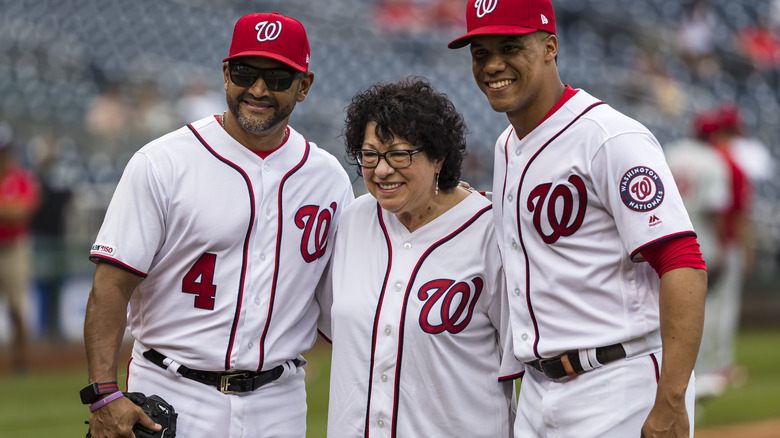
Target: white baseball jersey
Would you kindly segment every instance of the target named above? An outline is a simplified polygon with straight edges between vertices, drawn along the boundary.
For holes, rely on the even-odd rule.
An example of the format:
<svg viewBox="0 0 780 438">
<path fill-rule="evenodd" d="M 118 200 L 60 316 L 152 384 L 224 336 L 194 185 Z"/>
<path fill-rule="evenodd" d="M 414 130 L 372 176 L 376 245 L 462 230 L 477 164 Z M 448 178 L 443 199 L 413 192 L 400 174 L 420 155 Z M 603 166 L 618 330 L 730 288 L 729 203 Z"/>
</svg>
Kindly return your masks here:
<svg viewBox="0 0 780 438">
<path fill-rule="evenodd" d="M 500 370 L 504 342 L 508 319 L 500 258 L 494 235 L 490 202 L 476 192 L 430 223 L 410 234 L 393 213 L 382 210 L 371 194 L 362 196 L 346 211 L 339 226 L 332 264 L 332 326 L 328 323 L 323 299 L 324 322 L 319 326 L 332 341 L 333 352 L 328 423 L 328 435 L 334 437 L 509 437 L 514 416 L 513 375 L 523 367 L 508 352 L 504 370 Z"/>
<path fill-rule="evenodd" d="M 204 370 L 268 370 L 296 357 L 313 345 L 318 309 L 313 293 L 329 260 L 336 225 L 343 210 L 354 197 L 349 179 L 339 162 L 290 127 L 284 145 L 264 159 L 234 140 L 222 127 L 212 115 L 162 137 L 144 146 L 130 159 L 113 197 L 91 253 L 91 259 L 111 262 L 145 278 L 131 297 L 128 323 L 134 339 L 190 368 Z"/>
<path fill-rule="evenodd" d="M 495 221 L 506 273 L 515 355 L 522 362 L 556 356 L 566 351 L 606 346 L 634 339 L 647 339 L 646 345 L 627 345 L 628 356 L 660 349 L 658 297 L 660 278 L 638 253 L 653 242 L 694 233 L 659 143 L 644 126 L 618 112 L 579 89 L 577 93 L 524 138 L 519 139 L 510 125 L 496 143 L 493 195 Z"/>
</svg>

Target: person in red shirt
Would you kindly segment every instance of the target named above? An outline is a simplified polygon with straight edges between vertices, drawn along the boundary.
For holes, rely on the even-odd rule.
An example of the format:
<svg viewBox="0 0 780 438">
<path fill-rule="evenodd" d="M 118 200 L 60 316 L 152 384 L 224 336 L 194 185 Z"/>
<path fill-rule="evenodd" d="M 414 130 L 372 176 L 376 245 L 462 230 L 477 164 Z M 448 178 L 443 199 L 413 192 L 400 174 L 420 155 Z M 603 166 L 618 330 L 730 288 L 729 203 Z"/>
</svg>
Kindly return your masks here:
<svg viewBox="0 0 780 438">
<path fill-rule="evenodd" d="M 31 287 L 32 269 L 32 248 L 30 238 L 30 221 L 39 204 L 39 193 L 37 180 L 33 173 L 18 164 L 14 155 L 12 129 L 6 124 L 1 124 L 0 129 L 0 299 L 7 299 L 13 331 L 12 349 L 14 369 L 18 372 L 24 372 L 27 364 L 27 348 L 28 340 L 25 316 L 25 297 Z"/>
<path fill-rule="evenodd" d="M 737 158 L 734 147 L 740 131 L 740 121 L 738 109 L 729 103 L 704 113 L 710 122 L 701 138 L 708 142 L 721 159 L 728 173 L 729 202 L 725 205 L 718 222 L 719 253 L 718 275 L 711 277 L 705 307 L 705 321 L 700 350 L 695 368 L 697 399 L 703 400 L 720 394 L 727 388 L 744 378 L 744 369 L 735 363 L 734 348 L 739 327 L 743 288 L 745 276 L 751 271 L 754 261 L 755 236 L 753 235 L 751 214 L 753 202 L 753 189 L 749 174 Z"/>
</svg>

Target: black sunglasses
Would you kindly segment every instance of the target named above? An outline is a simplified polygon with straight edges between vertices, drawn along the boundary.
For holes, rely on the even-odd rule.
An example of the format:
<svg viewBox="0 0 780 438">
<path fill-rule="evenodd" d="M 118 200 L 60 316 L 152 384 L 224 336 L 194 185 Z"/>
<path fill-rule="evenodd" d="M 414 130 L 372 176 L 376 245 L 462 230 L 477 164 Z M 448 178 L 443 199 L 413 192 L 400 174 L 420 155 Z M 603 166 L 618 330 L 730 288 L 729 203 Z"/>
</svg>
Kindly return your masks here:
<svg viewBox="0 0 780 438">
<path fill-rule="evenodd" d="M 283 91 L 289 89 L 294 79 L 303 78 L 307 73 L 278 68 L 268 69 L 262 69 L 243 64 L 239 64 L 229 63 L 228 69 L 231 81 L 236 85 L 240 87 L 250 87 L 256 82 L 258 78 L 263 78 L 267 88 L 272 91 Z"/>
</svg>

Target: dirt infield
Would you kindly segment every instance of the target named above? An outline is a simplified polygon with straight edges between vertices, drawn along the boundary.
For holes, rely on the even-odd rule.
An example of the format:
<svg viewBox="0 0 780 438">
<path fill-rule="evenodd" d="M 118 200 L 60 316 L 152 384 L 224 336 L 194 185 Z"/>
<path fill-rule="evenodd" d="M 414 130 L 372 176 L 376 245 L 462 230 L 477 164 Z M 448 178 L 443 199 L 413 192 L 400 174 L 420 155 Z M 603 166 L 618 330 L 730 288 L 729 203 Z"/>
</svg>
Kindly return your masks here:
<svg viewBox="0 0 780 438">
<path fill-rule="evenodd" d="M 713 427 L 701 430 L 697 429 L 695 433 L 695 438 L 780 438 L 780 419 L 769 420 L 751 423 L 747 424 Z"/>
<path fill-rule="evenodd" d="M 31 347 L 28 373 L 53 372 L 67 370 L 84 369 L 86 378 L 86 357 L 83 345 L 79 344 L 38 344 Z M 695 438 L 780 438 L 780 418 L 745 424 L 714 427 L 696 430 Z M 13 373 L 8 346 L 2 346 L 0 350 L 0 375 L 8 376 Z M 120 353 L 120 363 L 126 363 L 130 355 L 131 344 L 125 343 Z"/>
</svg>

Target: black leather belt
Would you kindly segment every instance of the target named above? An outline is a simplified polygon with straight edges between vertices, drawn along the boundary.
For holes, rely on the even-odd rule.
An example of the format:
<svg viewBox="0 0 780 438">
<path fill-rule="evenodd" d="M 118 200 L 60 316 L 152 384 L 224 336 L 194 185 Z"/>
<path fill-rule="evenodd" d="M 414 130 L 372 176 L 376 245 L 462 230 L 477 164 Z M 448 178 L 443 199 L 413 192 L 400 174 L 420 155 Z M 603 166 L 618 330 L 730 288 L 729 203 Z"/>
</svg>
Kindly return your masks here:
<svg viewBox="0 0 780 438">
<path fill-rule="evenodd" d="M 553 358 L 539 359 L 525 363 L 541 372 L 547 377 L 551 379 L 560 379 L 568 376 L 573 377 L 586 372 L 583 368 L 581 364 L 578 351 L 572 351 Z M 615 344 L 604 347 L 600 347 L 596 349 L 596 358 L 599 363 L 603 365 L 626 357 L 626 353 L 622 344 Z"/>
<path fill-rule="evenodd" d="M 284 366 L 280 365 L 270 370 L 261 372 L 245 371 L 220 372 L 206 371 L 191 369 L 181 364 L 176 371 L 184 377 L 217 388 L 221 393 L 230 394 L 240 392 L 248 392 L 253 391 L 279 378 L 284 373 Z M 167 357 L 153 349 L 143 352 L 143 356 L 163 369 L 169 368 L 164 362 Z M 292 361 L 296 367 L 301 365 L 302 362 L 298 359 L 293 359 Z"/>
</svg>

